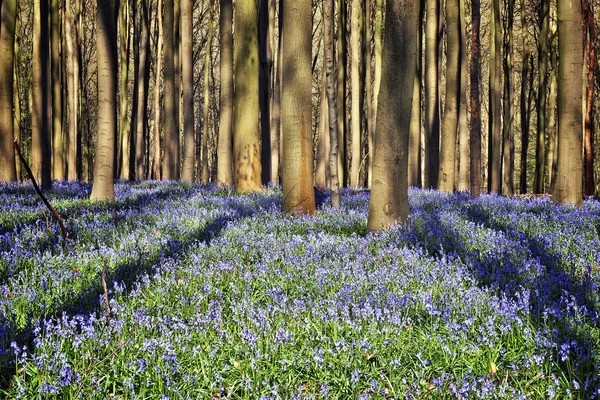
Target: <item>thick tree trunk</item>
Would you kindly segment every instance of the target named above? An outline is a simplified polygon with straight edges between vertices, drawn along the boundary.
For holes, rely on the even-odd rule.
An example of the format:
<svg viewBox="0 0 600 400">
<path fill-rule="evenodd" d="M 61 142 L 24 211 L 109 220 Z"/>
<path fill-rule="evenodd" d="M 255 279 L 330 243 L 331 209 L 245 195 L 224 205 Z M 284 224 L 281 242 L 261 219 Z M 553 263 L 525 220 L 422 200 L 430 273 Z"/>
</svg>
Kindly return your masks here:
<svg viewBox="0 0 600 400">
<path fill-rule="evenodd" d="M 515 0 L 508 0 L 506 11 L 507 25 L 505 29 L 504 42 L 504 52 L 503 65 L 504 69 L 503 116 L 503 170 L 502 193 L 506 195 L 512 195 L 514 191 L 514 143 L 513 122 L 514 118 L 513 113 L 513 97 L 514 93 L 513 84 L 513 30 L 514 10 Z"/>
<path fill-rule="evenodd" d="M 338 174 L 340 186 L 346 186 L 348 180 L 347 177 L 348 173 L 347 168 L 347 133 L 348 129 L 346 117 L 346 97 L 347 90 L 346 86 L 347 76 L 347 61 L 346 20 L 347 12 L 345 0 L 338 1 L 338 24 L 337 37 L 338 41 L 337 50 L 337 117 L 338 145 Z"/>
<path fill-rule="evenodd" d="M 531 89 L 529 86 L 530 80 L 530 76 L 534 72 L 530 70 L 531 56 L 529 46 L 528 22 L 526 5 L 522 1 L 521 8 L 522 34 L 523 40 L 523 53 L 521 75 L 520 111 L 521 137 L 521 142 L 520 183 L 520 193 L 523 194 L 527 193 L 527 159 L 529 140 L 529 126 L 530 120 L 528 102 L 528 94 Z"/>
<path fill-rule="evenodd" d="M 385 44 L 383 51 L 382 85 L 380 89 L 380 106 L 375 137 L 374 176 L 369 207 L 368 230 L 384 229 L 406 219 L 408 215 L 408 185 L 407 178 L 408 156 L 407 152 L 409 139 L 410 119 L 405 117 L 411 113 L 416 61 L 416 48 L 419 8 L 417 0 L 387 0 L 386 14 Z"/>
<path fill-rule="evenodd" d="M 438 187 L 441 191 L 452 192 L 455 186 L 456 143 L 457 139 L 460 86 L 460 19 L 459 0 L 445 0 L 446 8 L 447 44 L 446 92 L 445 93 L 445 110 L 443 120 L 443 128 L 441 140 L 440 163 L 438 181 Z"/>
<path fill-rule="evenodd" d="M 163 178 L 167 180 L 175 180 L 179 179 L 179 138 L 178 119 L 177 114 L 178 110 L 179 94 L 176 82 L 175 52 L 174 50 L 177 45 L 175 41 L 174 28 L 175 17 L 174 12 L 174 0 L 164 0 L 164 25 L 163 29 L 164 43 L 164 91 L 165 113 L 165 146 L 164 157 Z"/>
<path fill-rule="evenodd" d="M 546 114 L 547 97 L 546 93 L 548 89 L 547 69 L 548 61 L 548 32 L 549 18 L 550 0 L 541 0 L 539 7 L 540 30 L 539 34 L 538 61 L 538 85 L 537 108 L 536 156 L 536 162 L 534 180 L 534 193 L 539 194 L 544 193 L 545 163 Z"/>
<path fill-rule="evenodd" d="M 73 25 L 75 21 L 71 1 L 68 0 L 66 6 L 66 28 L 65 30 L 67 47 L 68 103 L 68 140 L 67 163 L 67 178 L 70 180 L 76 180 L 78 176 L 76 165 L 77 165 L 77 154 L 78 132 L 77 128 L 78 120 L 78 96 L 76 74 L 77 65 L 76 58 L 76 54 L 73 43 Z"/>
<path fill-rule="evenodd" d="M 14 81 L 15 33 L 17 13 L 17 4 L 16 0 L 2 0 L 0 8 L 0 54 L 3 54 L 0 58 L 0 182 L 8 182 L 17 180 L 15 154 L 13 140 L 14 130 L 13 109 Z"/>
<path fill-rule="evenodd" d="M 97 52 L 98 74 L 97 86 L 98 96 L 98 110 L 97 133 L 94 170 L 94 179 L 90 200 L 99 200 L 114 201 L 114 173 L 115 141 L 117 133 L 117 13 L 119 7 L 118 0 L 108 0 L 97 3 Z"/>
<path fill-rule="evenodd" d="M 336 85 L 334 72 L 335 68 L 334 35 L 334 0 L 324 0 L 324 18 L 325 40 L 325 65 L 327 101 L 329 114 L 329 164 L 330 182 L 332 203 L 334 208 L 340 208 L 339 180 L 338 179 L 338 121 Z"/>
<path fill-rule="evenodd" d="M 234 131 L 235 184 L 237 192 L 248 192 L 262 190 L 261 171 L 259 121 L 259 103 L 258 28 L 258 0 L 249 0 L 236 3 L 235 30 L 235 46 L 234 83 L 235 87 L 234 100 L 234 119 L 233 123 Z"/>
<path fill-rule="evenodd" d="M 234 183 L 233 176 L 232 142 L 233 126 L 233 97 L 234 93 L 233 80 L 233 38 L 232 33 L 233 15 L 232 0 L 220 0 L 220 20 L 219 24 L 220 34 L 220 112 L 218 144 L 217 183 L 231 187 Z M 276 101 L 273 108 L 277 107 Z"/>
<path fill-rule="evenodd" d="M 582 100 L 583 37 L 582 10 L 580 0 L 560 0 L 558 4 L 558 40 L 560 57 L 558 75 L 558 164 L 555 188 L 552 197 L 553 201 L 569 204 L 582 204 L 582 181 L 583 177 L 582 158 Z"/>
<path fill-rule="evenodd" d="M 596 42 L 594 20 L 592 11 L 587 0 L 582 0 L 583 13 L 588 37 L 588 62 L 585 100 L 584 137 L 584 148 L 585 180 L 585 196 L 593 196 L 595 193 L 594 170 L 594 156 L 593 152 L 594 132 L 592 110 L 593 106 L 594 92 L 594 73 L 596 66 L 595 46 Z"/>
<path fill-rule="evenodd" d="M 194 119 L 193 82 L 193 0 L 181 0 L 181 25 L 182 73 L 183 109 L 183 121 L 184 149 L 182 173 L 182 181 L 194 182 L 195 160 L 195 139 L 194 130 L 195 126 Z M 211 19 L 209 23 L 212 29 L 212 11 L 211 14 Z M 210 56 L 210 43 L 207 47 Z M 212 7 L 212 2 L 209 2 L 209 7 Z M 209 35 L 213 34 L 211 28 Z"/>
<path fill-rule="evenodd" d="M 351 95 L 352 99 L 351 104 L 352 142 L 350 178 L 350 186 L 355 187 L 360 186 L 359 181 L 359 177 L 361 162 L 361 120 L 362 116 L 361 101 L 361 81 L 360 77 L 361 73 L 361 57 L 362 53 L 361 42 L 362 30 L 361 32 L 362 16 L 362 11 L 361 0 L 352 0 L 351 21 L 351 53 L 352 57 L 351 68 Z"/>
<path fill-rule="evenodd" d="M 211 66 L 211 55 L 212 43 L 213 29 L 212 2 L 208 5 L 211 9 L 209 14 L 210 18 L 208 30 L 208 35 L 205 53 L 204 84 L 204 96 L 203 113 L 202 146 L 202 160 L 201 158 L 202 170 L 201 181 L 204 183 L 209 183 L 210 175 L 208 159 L 208 145 L 209 123 L 210 92 L 209 81 Z"/>
<path fill-rule="evenodd" d="M 376 0 L 374 39 L 374 70 L 373 101 L 373 124 L 376 128 L 377 113 L 378 109 L 378 98 L 381 82 L 381 74 L 382 44 L 383 22 L 383 0 Z M 420 37 L 421 43 L 422 41 L 422 27 L 424 0 L 420 0 L 420 13 L 419 26 L 421 30 Z M 417 56 L 422 58 L 423 57 L 418 55 L 422 53 L 422 43 L 418 44 L 421 50 L 418 50 Z M 420 71 L 419 74 L 423 75 Z"/>
<path fill-rule="evenodd" d="M 481 191 L 481 113 L 480 90 L 480 84 L 479 80 L 480 74 L 480 56 L 481 52 L 480 47 L 480 0 L 472 0 L 471 5 L 472 14 L 471 49 L 470 86 L 471 121 L 470 142 L 470 190 L 472 198 L 478 198 Z"/>
<path fill-rule="evenodd" d="M 162 60 L 161 53 L 163 45 L 163 36 L 162 0 L 158 0 L 157 11 L 157 24 L 158 36 L 156 54 L 156 67 L 155 82 L 154 105 L 154 117 L 155 121 L 154 126 L 153 166 L 153 174 L 155 180 L 162 180 L 161 169 L 161 141 L 160 143 L 161 123 L 160 82 L 161 81 L 160 77 L 162 69 Z"/>
<path fill-rule="evenodd" d="M 259 78 L 260 82 L 259 91 L 260 113 L 261 141 L 262 183 L 266 185 L 271 180 L 271 131 L 270 127 L 271 121 L 271 111 L 270 107 L 271 101 L 271 88 L 273 64 L 273 55 L 270 38 L 269 0 L 259 0 L 259 51 L 260 61 Z"/>
<path fill-rule="evenodd" d="M 50 0 L 51 4 L 50 13 L 51 58 L 52 106 L 52 166 L 53 170 L 52 175 L 53 179 L 61 180 L 65 179 L 64 156 L 64 138 L 62 128 L 62 104 L 61 79 L 60 44 L 60 31 L 59 0 Z"/>
<path fill-rule="evenodd" d="M 128 99 L 129 77 L 130 39 L 130 32 L 129 25 L 130 21 L 129 12 L 129 0 L 123 0 L 121 3 L 118 18 L 118 24 L 120 44 L 119 54 L 120 60 L 119 95 L 119 148 L 119 163 L 118 161 L 119 172 L 118 176 L 123 179 L 130 179 L 130 164 L 129 155 L 130 139 L 128 119 Z M 137 8 L 136 4 L 137 0 L 133 0 L 134 27 L 134 47 L 135 67 L 136 73 L 138 68 L 138 44 L 139 28 L 136 23 L 137 15 Z"/>
<path fill-rule="evenodd" d="M 49 71 L 48 67 L 49 59 L 49 38 L 48 5 L 47 0 L 34 0 L 34 9 L 33 46 L 32 69 L 32 119 L 32 137 L 31 166 L 33 174 L 38 182 L 41 182 L 41 187 L 43 191 L 51 189 L 51 162 L 52 152 L 50 132 L 49 97 Z"/>
<path fill-rule="evenodd" d="M 467 111 L 468 113 L 467 100 L 467 89 L 468 61 L 466 49 L 466 27 L 465 0 L 459 0 L 460 10 L 460 19 L 461 38 L 460 49 L 461 53 L 460 62 L 461 75 L 459 109 L 459 158 L 458 162 L 459 166 L 457 189 L 460 191 L 469 191 L 469 133 Z"/>
<path fill-rule="evenodd" d="M 502 38 L 502 31 L 499 0 L 493 0 L 490 27 L 489 85 L 489 129 L 488 152 L 488 190 L 493 193 L 501 194 L 502 186 L 502 143 L 501 120 L 501 68 L 502 58 L 501 54 Z"/>
<path fill-rule="evenodd" d="M 441 6 L 439 0 L 426 0 L 425 57 L 425 155 L 424 159 L 425 167 L 424 182 L 423 186 L 426 188 L 436 188 L 438 182 L 439 164 L 440 132 L 440 99 L 438 83 L 439 74 L 438 70 L 439 66 L 439 31 L 440 10 Z"/>
<path fill-rule="evenodd" d="M 297 0 L 293 2 L 286 2 L 283 11 L 283 35 L 286 45 L 286 50 L 283 55 L 283 75 L 282 86 L 286 88 L 282 95 L 282 113 L 281 118 L 284 144 L 283 145 L 283 211 L 287 214 L 314 214 L 316 211 L 313 180 L 313 147 L 311 127 L 312 104 L 311 83 L 312 79 L 311 64 L 312 34 L 312 0 Z"/>
</svg>

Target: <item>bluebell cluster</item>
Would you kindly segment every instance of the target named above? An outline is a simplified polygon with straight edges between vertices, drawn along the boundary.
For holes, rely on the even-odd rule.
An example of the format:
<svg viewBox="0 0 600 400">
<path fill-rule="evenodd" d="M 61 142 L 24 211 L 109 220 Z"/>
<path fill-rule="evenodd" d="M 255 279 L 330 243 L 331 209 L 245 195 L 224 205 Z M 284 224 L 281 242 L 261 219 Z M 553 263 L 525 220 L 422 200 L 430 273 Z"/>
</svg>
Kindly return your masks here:
<svg viewBox="0 0 600 400">
<path fill-rule="evenodd" d="M 283 216 L 280 188 L 269 187 L 262 193 L 240 195 L 222 187 L 167 182 L 116 183 L 116 203 L 89 202 L 89 184 L 57 182 L 48 196 L 65 220 L 70 237 L 66 241 L 29 184 L 0 185 L 0 394 L 12 398 L 302 399 L 525 398 L 600 398 L 599 358 L 600 203 L 589 200 L 580 208 L 558 206 L 543 198 L 524 199 L 490 196 L 471 201 L 466 193 L 450 194 L 414 189 L 409 190 L 410 216 L 406 224 L 378 233 L 366 233 L 369 192 L 343 189 L 341 210 L 335 210 L 326 201 L 315 216 Z M 107 307 L 102 286 L 102 271 L 105 267 L 109 302 Z"/>
</svg>

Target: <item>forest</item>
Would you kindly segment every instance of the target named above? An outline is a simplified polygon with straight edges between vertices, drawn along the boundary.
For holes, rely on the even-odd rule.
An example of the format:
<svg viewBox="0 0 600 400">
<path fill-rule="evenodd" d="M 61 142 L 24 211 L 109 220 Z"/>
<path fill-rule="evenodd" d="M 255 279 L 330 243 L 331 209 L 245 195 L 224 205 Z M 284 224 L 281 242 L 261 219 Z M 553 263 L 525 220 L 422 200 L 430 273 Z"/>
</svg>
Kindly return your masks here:
<svg viewBox="0 0 600 400">
<path fill-rule="evenodd" d="M 0 0 L 0 396 L 7 399 L 62 398 L 107 399 L 435 399 L 439 398 L 600 399 L 600 169 L 595 129 L 600 123 L 599 0 Z"/>
</svg>

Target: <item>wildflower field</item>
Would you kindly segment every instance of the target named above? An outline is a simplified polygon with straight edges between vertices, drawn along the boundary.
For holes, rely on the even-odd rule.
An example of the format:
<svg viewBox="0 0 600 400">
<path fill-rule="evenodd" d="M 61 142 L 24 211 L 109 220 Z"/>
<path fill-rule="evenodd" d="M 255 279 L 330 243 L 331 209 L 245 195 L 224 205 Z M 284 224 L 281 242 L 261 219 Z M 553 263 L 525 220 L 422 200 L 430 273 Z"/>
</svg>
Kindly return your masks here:
<svg viewBox="0 0 600 400">
<path fill-rule="evenodd" d="M 533 399 L 600 398 L 600 202 L 589 200 L 580 209 L 558 206 L 545 199 L 518 199 L 485 195 L 474 202 L 465 193 L 450 195 L 433 191 L 409 190 L 411 217 L 405 225 L 382 233 L 366 234 L 368 191 L 344 190 L 341 210 L 333 210 L 326 201 L 315 217 L 283 216 L 281 189 L 270 187 L 260 194 L 239 195 L 223 188 L 169 182 L 117 183 L 115 204 L 91 203 L 89 184 L 57 182 L 47 196 L 64 219 L 70 237 L 67 241 L 29 184 L 0 185 L 0 398 L 165 399 L 347 399 L 529 398 Z M 103 269 L 108 291 L 102 288 Z"/>
</svg>

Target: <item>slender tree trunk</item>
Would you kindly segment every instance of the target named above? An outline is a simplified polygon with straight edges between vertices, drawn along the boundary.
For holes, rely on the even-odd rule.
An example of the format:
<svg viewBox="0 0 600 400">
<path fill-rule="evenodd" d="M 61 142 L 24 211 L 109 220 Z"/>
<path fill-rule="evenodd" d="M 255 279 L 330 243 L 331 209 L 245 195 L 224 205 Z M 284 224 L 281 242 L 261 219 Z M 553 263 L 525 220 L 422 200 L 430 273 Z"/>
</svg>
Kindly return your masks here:
<svg viewBox="0 0 600 400">
<path fill-rule="evenodd" d="M 193 0 L 181 0 L 181 13 L 182 35 L 181 39 L 182 57 L 182 79 L 183 101 L 183 114 L 184 152 L 182 172 L 182 180 L 189 182 L 194 182 L 194 159 L 195 155 L 194 118 L 193 83 Z M 210 56 L 210 39 L 206 51 Z M 212 17 L 209 23 L 212 29 Z M 209 7 L 212 7 L 212 2 L 209 2 Z M 211 28 L 209 35 L 213 34 Z M 209 67 L 205 63 L 205 68 Z"/>
<path fill-rule="evenodd" d="M 129 0 L 123 0 L 120 5 L 118 20 L 118 27 L 120 35 L 120 47 L 119 51 L 120 63 L 119 98 L 119 136 L 120 140 L 119 163 L 119 172 L 118 176 L 123 179 L 130 179 L 130 174 L 129 149 L 130 144 L 129 125 L 127 122 L 128 116 L 128 98 L 129 76 L 130 38 L 130 32 L 129 25 L 130 21 L 129 12 Z M 134 24 L 136 24 L 137 12 L 136 0 L 133 0 L 134 4 L 133 8 L 134 20 Z M 137 43 L 139 34 L 138 32 L 139 28 L 135 25 L 134 30 L 134 42 Z M 134 51 L 134 56 L 137 61 L 138 55 L 137 51 Z M 137 70 L 138 62 L 135 62 Z M 139 47 L 135 44 L 136 50 Z"/>
<path fill-rule="evenodd" d="M 540 30 L 539 34 L 538 61 L 538 85 L 537 108 L 536 156 L 536 160 L 534 180 L 534 193 L 539 194 L 544 193 L 545 161 L 546 116 L 546 109 L 547 97 L 546 92 L 548 88 L 547 72 L 548 58 L 548 30 L 549 18 L 550 0 L 541 0 L 539 7 Z"/>
<path fill-rule="evenodd" d="M 82 146 L 83 134 L 81 129 L 83 120 L 81 103 L 83 88 L 81 77 L 83 76 L 82 69 L 83 64 L 81 60 L 82 56 L 81 47 L 82 30 L 81 15 L 81 0 L 74 0 L 74 5 L 75 11 L 73 25 L 74 23 L 74 56 L 73 60 L 74 64 L 74 79 L 76 99 L 75 109 L 76 117 L 76 125 L 75 125 L 77 133 L 76 156 L 76 170 L 78 180 L 83 180 L 83 150 Z"/>
<path fill-rule="evenodd" d="M 426 0 L 426 23 L 425 32 L 426 36 L 425 45 L 425 154 L 424 161 L 425 165 L 424 188 L 435 188 L 438 182 L 439 164 L 440 130 L 440 103 L 438 82 L 439 52 L 439 38 L 440 0 Z"/>
<path fill-rule="evenodd" d="M 469 132 L 467 114 L 468 110 L 467 103 L 467 89 L 468 61 L 466 49 L 466 27 L 465 0 L 459 0 L 460 10 L 460 23 L 461 35 L 460 50 L 461 54 L 460 61 L 461 76 L 459 110 L 459 167 L 458 184 L 457 189 L 460 191 L 469 191 Z"/>
<path fill-rule="evenodd" d="M 155 82 L 154 105 L 155 119 L 154 128 L 153 165 L 153 171 L 154 179 L 158 180 L 162 180 L 161 169 L 161 147 L 160 143 L 161 123 L 160 83 L 160 76 L 162 69 L 162 61 L 161 52 L 163 45 L 163 29 L 162 6 L 163 2 L 162 0 L 158 0 L 157 11 L 157 22 L 156 24 L 158 32 L 157 48 L 156 53 L 156 67 Z"/>
<path fill-rule="evenodd" d="M 271 57 L 272 66 L 271 69 L 271 89 L 270 93 L 271 103 L 270 140 L 270 158 L 271 162 L 270 169 L 270 181 L 274 184 L 279 184 L 279 127 L 280 115 L 275 116 L 275 108 L 280 107 L 280 103 L 276 105 L 276 96 L 280 102 L 280 98 L 275 88 L 275 82 L 277 79 L 275 75 L 274 61 L 275 57 L 273 53 L 275 49 L 275 27 L 276 5 L 276 0 L 268 0 L 269 14 L 269 46 L 273 49 Z"/>
<path fill-rule="evenodd" d="M 177 171 L 177 179 L 180 179 L 181 165 L 181 134 L 182 130 L 181 119 L 182 100 L 181 81 L 181 13 L 180 0 L 174 0 L 173 34 L 173 38 L 174 44 L 173 48 L 174 88 L 174 107 L 175 123 L 177 139 L 177 151 L 175 152 Z"/>
<path fill-rule="evenodd" d="M 67 160 L 68 174 L 67 176 L 69 180 L 77 180 L 78 176 L 76 167 L 77 161 L 77 145 L 78 141 L 77 137 L 78 111 L 76 71 L 77 66 L 75 50 L 73 44 L 73 33 L 74 15 L 71 2 L 72 1 L 68 0 L 66 6 L 66 27 L 65 31 L 67 44 L 67 53 L 68 108 L 68 149 Z"/>
<path fill-rule="evenodd" d="M 369 207 L 368 230 L 381 230 L 408 218 L 408 184 L 407 179 L 408 157 L 407 151 L 409 139 L 410 121 L 406 116 L 411 114 L 414 80 L 419 8 L 417 0 L 387 0 L 386 14 L 385 44 L 383 51 L 382 85 L 380 89 L 381 100 L 375 137 L 374 176 Z"/>
<path fill-rule="evenodd" d="M 550 28 L 551 34 L 550 49 L 550 58 L 551 68 L 548 99 L 549 99 L 548 112 L 549 110 L 548 124 L 549 148 L 547 165 L 550 187 L 549 192 L 553 194 L 556 178 L 557 156 L 557 124 L 556 111 L 557 89 L 558 54 L 558 40 L 557 33 L 556 12 L 555 8 L 551 8 Z"/>
<path fill-rule="evenodd" d="M 528 97 L 530 77 L 530 68 L 531 56 L 529 46 L 528 22 L 526 5 L 522 1 L 521 8 L 522 32 L 523 40 L 523 53 L 521 75 L 520 111 L 521 135 L 522 149 L 521 150 L 520 193 L 523 194 L 527 193 L 527 159 L 529 140 L 529 123 L 530 119 L 528 107 Z"/>
<path fill-rule="evenodd" d="M 560 57 L 558 75 L 558 164 L 555 188 L 551 200 L 562 203 L 578 205 L 582 203 L 582 181 L 583 177 L 582 148 L 582 95 L 583 45 L 582 41 L 583 35 L 582 13 L 581 2 L 576 0 L 560 0 L 558 4 L 558 40 Z"/>
<path fill-rule="evenodd" d="M 324 20 L 325 42 L 325 65 L 327 101 L 329 114 L 329 164 L 330 182 L 332 203 L 334 208 L 340 208 L 340 199 L 338 173 L 338 121 L 336 85 L 334 72 L 335 68 L 334 35 L 334 0 L 324 0 Z"/>
<path fill-rule="evenodd" d="M 443 128 L 441 142 L 440 161 L 438 187 L 441 191 L 453 192 L 455 184 L 455 169 L 456 143 L 457 137 L 460 88 L 460 25 L 459 21 L 460 15 L 459 4 L 459 0 L 445 0 L 446 8 L 447 44 L 447 62 L 446 77 L 445 110 L 443 120 Z"/>
<path fill-rule="evenodd" d="M 97 3 L 97 47 L 98 79 L 97 83 L 98 97 L 98 109 L 97 134 L 94 169 L 94 179 L 90 200 L 101 200 L 114 201 L 114 173 L 115 141 L 117 133 L 117 23 L 117 11 L 119 7 L 119 0 L 108 0 Z"/>
<path fill-rule="evenodd" d="M 381 71 L 382 67 L 381 63 L 382 55 L 382 43 L 383 21 L 383 0 L 376 0 L 374 39 L 374 66 L 373 109 L 373 125 L 376 126 L 378 103 L 378 98 L 381 82 Z M 421 11 L 419 23 L 419 27 L 421 27 L 420 40 L 422 41 L 422 27 L 424 0 L 419 1 Z M 422 43 L 418 43 L 421 50 L 418 50 L 417 56 L 422 53 Z M 417 72 L 422 76 L 422 72 Z"/>
<path fill-rule="evenodd" d="M 163 29 L 164 43 L 164 91 L 165 113 L 165 143 L 163 177 L 167 180 L 177 180 L 179 177 L 179 165 L 178 161 L 179 151 L 179 134 L 177 112 L 177 105 L 179 98 L 178 88 L 176 83 L 175 50 L 176 45 L 174 33 L 174 24 L 175 20 L 174 9 L 174 0 L 164 0 L 164 25 Z"/>
<path fill-rule="evenodd" d="M 501 54 L 502 38 L 502 31 L 499 0 L 493 0 L 490 27 L 489 85 L 489 129 L 488 152 L 488 190 L 493 193 L 501 194 L 502 186 L 502 144 L 501 121 L 501 68 L 502 58 Z"/>
<path fill-rule="evenodd" d="M 266 185 L 271 180 L 271 131 L 270 127 L 271 119 L 270 111 L 271 95 L 271 88 L 273 64 L 273 55 L 270 38 L 269 0 L 259 0 L 259 50 L 260 64 L 259 75 L 260 84 L 259 89 L 260 117 L 261 137 L 262 183 Z"/>
<path fill-rule="evenodd" d="M 419 16 L 417 28 L 417 40 L 416 55 L 415 59 L 416 63 L 416 69 L 413 87 L 413 92 L 411 118 L 409 137 L 408 164 L 408 186 L 421 187 L 421 139 L 422 117 L 421 109 L 422 77 L 422 55 L 423 25 L 424 7 L 425 1 L 419 0 Z"/>
<path fill-rule="evenodd" d="M 2 0 L 0 8 L 0 53 L 2 56 L 0 58 L 0 182 L 8 182 L 17 180 L 16 169 L 15 154 L 13 142 L 14 128 L 13 111 L 14 81 L 15 34 L 17 14 L 17 4 L 16 0 Z"/>
<path fill-rule="evenodd" d="M 50 132 L 49 97 L 49 71 L 47 67 L 49 60 L 49 41 L 48 2 L 44 0 L 34 0 L 34 9 L 33 45 L 32 72 L 33 97 L 32 102 L 33 108 L 32 113 L 32 140 L 31 163 L 32 171 L 37 181 L 41 183 L 42 190 L 49 190 L 51 186 L 51 159 L 52 153 Z"/>
<path fill-rule="evenodd" d="M 21 87 L 21 77 L 19 65 L 20 41 L 19 36 L 16 34 L 14 44 L 14 72 L 13 74 L 14 78 L 13 93 L 14 115 L 14 124 L 13 128 L 14 132 L 14 138 L 18 143 L 22 143 L 21 136 L 21 105 L 20 101 Z M 22 173 L 21 164 L 15 155 L 16 173 L 16 180 L 22 180 Z M 15 32 L 20 33 L 21 18 L 18 5 L 17 8 L 16 27 Z M 1 29 L 0 34 L 1 36 Z"/>
<path fill-rule="evenodd" d="M 232 140 L 233 130 L 233 97 L 234 93 L 233 80 L 233 38 L 232 33 L 233 15 L 232 0 L 220 0 L 220 20 L 219 24 L 220 34 L 220 113 L 218 143 L 217 183 L 231 187 L 234 183 L 233 176 Z M 277 106 L 277 100 L 274 104 L 274 110 Z"/>
<path fill-rule="evenodd" d="M 481 113 L 480 90 L 480 84 L 479 80 L 480 74 L 480 11 L 480 0 L 472 0 L 471 4 L 472 16 L 472 27 L 470 81 L 471 124 L 470 139 L 470 190 L 472 198 L 478 198 L 481 191 Z"/>
<path fill-rule="evenodd" d="M 365 72 L 366 107 L 366 112 L 367 128 L 366 130 L 368 142 L 368 152 L 367 185 L 369 188 L 372 182 L 373 164 L 373 138 L 375 127 L 373 123 L 373 99 L 372 66 L 373 48 L 371 44 L 372 34 L 372 22 L 371 18 L 372 10 L 372 0 L 365 0 L 365 13 L 364 18 L 365 32 L 365 36 L 364 40 L 366 41 L 363 46 L 365 49 L 365 59 L 364 63 L 366 71 Z"/>
<path fill-rule="evenodd" d="M 282 86 L 286 88 L 282 95 L 282 112 L 281 119 L 284 143 L 283 148 L 283 212 L 289 214 L 314 214 L 316 210 L 313 183 L 313 149 L 311 127 L 312 104 L 311 83 L 312 79 L 311 64 L 312 32 L 312 13 L 311 0 L 297 0 L 293 2 L 286 2 L 283 11 L 283 35 L 287 48 L 283 55 L 283 77 Z"/>
<path fill-rule="evenodd" d="M 362 113 L 361 104 L 361 81 L 360 77 L 361 73 L 360 69 L 361 61 L 361 25 L 362 13 L 361 0 L 352 0 L 351 25 L 351 52 L 352 56 L 351 71 L 351 86 L 352 106 L 351 110 L 352 132 L 352 146 L 350 176 L 350 185 L 353 187 L 359 187 L 359 177 L 361 161 L 361 117 Z"/>
<path fill-rule="evenodd" d="M 515 0 L 508 0 L 506 12 L 507 24 L 504 37 L 504 56 L 503 60 L 504 74 L 504 84 L 503 101 L 504 107 L 503 122 L 503 170 L 502 193 L 506 195 L 512 195 L 514 191 L 514 143 L 513 122 L 514 118 L 513 113 L 513 97 L 514 93 L 513 84 L 513 44 L 512 40 L 513 30 L 514 10 Z"/>
<path fill-rule="evenodd" d="M 321 87 L 319 105 L 319 119 L 317 133 L 318 133 L 316 163 L 315 182 L 316 187 L 322 188 L 326 188 L 329 174 L 328 173 L 329 155 L 330 151 L 329 146 L 329 120 L 328 122 L 329 113 L 327 93 L 327 85 L 325 68 L 323 68 L 321 83 Z M 324 55 L 323 59 L 325 60 L 326 46 L 324 46 Z"/>
<path fill-rule="evenodd" d="M 52 157 L 52 164 L 53 170 L 52 175 L 54 179 L 61 180 L 65 178 L 64 157 L 64 139 L 62 129 L 62 107 L 61 88 L 60 37 L 59 0 L 50 0 L 51 4 L 50 9 L 50 26 L 51 48 L 52 113 L 52 146 L 53 150 Z"/>
<path fill-rule="evenodd" d="M 141 1 L 141 13 L 140 17 L 141 27 L 141 32 L 139 38 L 139 66 L 136 75 L 135 88 L 137 96 L 136 108 L 131 112 L 135 115 L 133 127 L 134 131 L 132 136 L 133 140 L 131 144 L 130 158 L 134 180 L 141 180 L 147 175 L 145 171 L 144 164 L 146 135 L 148 118 L 147 113 L 149 86 L 150 65 L 149 58 L 150 48 L 149 25 L 149 8 L 146 1 Z"/>
<path fill-rule="evenodd" d="M 209 123 L 210 91 L 209 82 L 211 66 L 211 54 L 212 44 L 213 26 L 212 3 L 208 3 L 211 8 L 210 13 L 209 12 L 210 18 L 208 30 L 208 36 L 205 53 L 204 85 L 203 123 L 202 138 L 202 183 L 208 183 L 210 178 L 208 158 L 208 145 Z"/>
<path fill-rule="evenodd" d="M 346 69 L 347 65 L 346 19 L 347 15 L 346 2 L 343 0 L 338 1 L 338 25 L 337 38 L 338 42 L 337 51 L 337 118 L 338 144 L 338 168 L 339 186 L 346 186 L 348 172 L 346 160 L 347 156 L 346 147 L 347 126 L 346 113 L 346 89 L 347 73 Z"/>
<path fill-rule="evenodd" d="M 586 0 L 582 0 L 582 4 L 584 19 L 588 37 L 588 62 L 585 101 L 584 136 L 585 190 L 585 196 L 592 196 L 595 194 L 593 145 L 594 139 L 593 113 L 594 85 L 594 73 L 596 66 L 595 46 L 596 42 L 594 19 L 590 3 Z"/>
<path fill-rule="evenodd" d="M 234 148 L 236 188 L 238 192 L 262 191 L 259 125 L 259 102 L 258 29 L 258 0 L 248 0 L 236 3 L 235 29 L 236 33 L 234 51 L 235 51 L 234 78 L 235 91 L 234 98 Z"/>
</svg>

